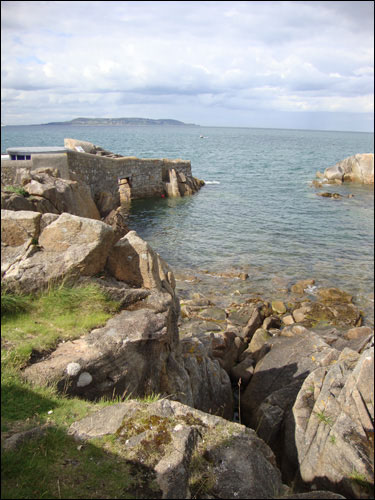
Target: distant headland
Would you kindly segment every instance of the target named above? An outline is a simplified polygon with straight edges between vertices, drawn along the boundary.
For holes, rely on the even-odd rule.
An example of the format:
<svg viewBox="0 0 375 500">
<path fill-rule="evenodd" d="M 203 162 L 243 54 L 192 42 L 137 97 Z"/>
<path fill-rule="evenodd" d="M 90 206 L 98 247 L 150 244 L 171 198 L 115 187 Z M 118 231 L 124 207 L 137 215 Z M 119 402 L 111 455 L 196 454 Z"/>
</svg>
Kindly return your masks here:
<svg viewBox="0 0 375 500">
<path fill-rule="evenodd" d="M 127 126 L 131 125 L 150 126 L 200 126 L 192 123 L 186 123 L 172 119 L 154 119 L 130 117 L 126 118 L 85 118 L 81 117 L 69 121 L 59 122 L 50 122 L 41 125 L 62 125 L 85 126 Z"/>
</svg>

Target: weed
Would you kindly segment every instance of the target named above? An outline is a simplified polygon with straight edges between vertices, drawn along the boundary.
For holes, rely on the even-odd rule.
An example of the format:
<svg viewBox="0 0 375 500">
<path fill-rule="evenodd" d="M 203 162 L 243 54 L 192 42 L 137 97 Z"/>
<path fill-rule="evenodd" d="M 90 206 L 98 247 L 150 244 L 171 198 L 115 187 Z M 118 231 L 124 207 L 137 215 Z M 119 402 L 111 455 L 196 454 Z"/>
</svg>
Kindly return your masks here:
<svg viewBox="0 0 375 500">
<path fill-rule="evenodd" d="M 30 305 L 30 297 L 23 295 L 18 295 L 11 292 L 2 286 L 1 291 L 1 316 L 19 314 L 17 313 L 27 311 Z"/>
<path fill-rule="evenodd" d="M 7 191 L 13 192 L 25 197 L 29 197 L 30 195 L 24 188 L 10 185 L 6 186 L 5 186 L 4 190 Z"/>
<path fill-rule="evenodd" d="M 365 474 L 359 472 L 355 469 L 354 468 L 351 474 L 350 473 L 349 479 L 361 487 L 367 490 L 369 490 L 374 487 L 373 486 L 368 479 Z"/>
<path fill-rule="evenodd" d="M 329 439 L 329 442 L 332 444 L 336 444 L 337 440 L 335 435 L 332 434 Z"/>
<path fill-rule="evenodd" d="M 331 427 L 333 424 L 332 418 L 326 415 L 324 410 L 320 412 L 314 412 L 317 417 L 320 421 L 326 425 L 328 425 Z"/>
</svg>

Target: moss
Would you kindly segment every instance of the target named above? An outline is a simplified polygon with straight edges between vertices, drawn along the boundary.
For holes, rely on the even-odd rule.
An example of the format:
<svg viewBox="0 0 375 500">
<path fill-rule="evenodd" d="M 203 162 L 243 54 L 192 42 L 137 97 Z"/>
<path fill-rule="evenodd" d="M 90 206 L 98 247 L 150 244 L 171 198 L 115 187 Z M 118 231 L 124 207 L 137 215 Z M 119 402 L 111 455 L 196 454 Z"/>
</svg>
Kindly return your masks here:
<svg viewBox="0 0 375 500">
<path fill-rule="evenodd" d="M 137 457 L 137 461 L 141 461 L 145 465 L 152 467 L 157 464 L 164 452 L 166 447 L 172 440 L 171 432 L 172 428 L 175 423 L 174 419 L 159 416 L 155 415 L 151 415 L 145 411 L 139 410 L 132 416 L 124 419 L 122 424 L 116 434 L 120 442 L 129 447 L 129 457 Z M 140 441 L 134 440 L 133 447 L 130 440 L 138 436 L 141 438 Z"/>
</svg>

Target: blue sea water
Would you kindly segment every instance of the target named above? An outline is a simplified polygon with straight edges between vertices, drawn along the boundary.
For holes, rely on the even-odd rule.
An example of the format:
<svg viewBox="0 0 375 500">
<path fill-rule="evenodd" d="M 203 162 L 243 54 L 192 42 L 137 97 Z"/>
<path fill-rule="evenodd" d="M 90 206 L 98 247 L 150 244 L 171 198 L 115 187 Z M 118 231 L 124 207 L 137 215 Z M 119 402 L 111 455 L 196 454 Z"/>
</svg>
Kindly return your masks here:
<svg viewBox="0 0 375 500">
<path fill-rule="evenodd" d="M 373 324 L 374 242 L 374 191 L 372 186 L 349 185 L 327 186 L 323 190 L 339 192 L 344 197 L 338 200 L 317 196 L 318 190 L 310 185 L 316 173 L 353 154 L 374 152 L 374 133 L 214 127 L 154 127 L 8 126 L 2 128 L 1 151 L 17 146 L 62 146 L 66 137 L 90 141 L 116 153 L 143 158 L 180 158 L 190 160 L 194 176 L 205 180 L 207 184 L 195 196 L 178 199 L 159 199 L 137 200 L 132 203 L 129 225 L 134 229 L 176 270 L 208 271 L 245 270 L 249 275 L 249 280 L 240 284 L 265 295 L 276 293 L 275 280 L 284 280 L 290 284 L 300 279 L 315 278 L 317 286 L 336 286 L 353 294 L 356 303 L 366 312 L 366 324 Z"/>
</svg>

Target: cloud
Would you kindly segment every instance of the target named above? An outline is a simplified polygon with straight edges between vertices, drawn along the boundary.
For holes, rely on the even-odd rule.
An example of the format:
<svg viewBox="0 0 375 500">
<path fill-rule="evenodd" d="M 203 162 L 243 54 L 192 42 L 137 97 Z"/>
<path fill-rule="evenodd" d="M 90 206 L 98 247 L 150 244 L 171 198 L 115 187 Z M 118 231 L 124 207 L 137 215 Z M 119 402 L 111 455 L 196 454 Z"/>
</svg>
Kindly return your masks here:
<svg viewBox="0 0 375 500">
<path fill-rule="evenodd" d="M 164 117 L 198 122 L 203 115 L 210 125 L 216 125 L 217 113 L 210 115 L 213 109 L 226 111 L 227 125 L 235 125 L 241 109 L 251 109 L 302 112 L 306 111 L 368 113 L 373 111 L 373 2 L 287 2 L 188 1 L 164 2 L 70 2 L 58 1 L 30 1 L 2 1 L 2 96 L 4 107 L 2 121 L 9 124 L 22 121 L 22 108 L 29 110 L 24 115 L 25 124 L 34 111 L 33 123 L 37 122 L 42 102 L 47 122 L 83 116 L 128 116 L 131 110 L 133 116 L 160 117 L 149 115 L 165 109 Z M 196 120 L 190 118 L 193 108 L 197 113 Z"/>
</svg>

